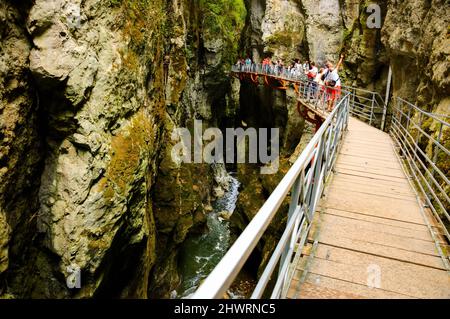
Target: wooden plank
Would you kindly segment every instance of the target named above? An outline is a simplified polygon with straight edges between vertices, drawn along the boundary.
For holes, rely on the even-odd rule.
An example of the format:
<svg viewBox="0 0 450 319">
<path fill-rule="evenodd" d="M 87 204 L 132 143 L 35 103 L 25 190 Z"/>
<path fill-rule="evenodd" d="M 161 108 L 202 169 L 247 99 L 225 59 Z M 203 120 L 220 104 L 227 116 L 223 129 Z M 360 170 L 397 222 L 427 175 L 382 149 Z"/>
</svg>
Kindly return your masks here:
<svg viewBox="0 0 450 319">
<path fill-rule="evenodd" d="M 366 144 L 375 145 L 387 145 L 385 144 L 393 145 L 389 135 L 370 134 L 369 132 L 354 131 L 350 124 L 349 129 L 345 137 L 346 141 L 353 141 Z"/>
<path fill-rule="evenodd" d="M 416 198 L 412 196 L 407 196 L 388 193 L 381 191 L 377 191 L 373 189 L 364 189 L 364 187 L 352 186 L 340 186 L 339 184 L 335 184 L 330 186 L 326 193 L 334 192 L 334 191 L 342 193 L 347 193 L 351 196 L 355 196 L 366 195 L 373 196 L 382 197 L 410 202 L 415 205 L 417 202 Z"/>
<path fill-rule="evenodd" d="M 357 220 L 367 221 L 372 223 L 381 225 L 394 226 L 398 228 L 402 228 L 407 229 L 420 231 L 428 234 L 428 229 L 426 225 L 394 220 L 377 216 L 368 215 L 340 210 L 332 209 L 326 209 L 320 214 L 329 214 Z"/>
<path fill-rule="evenodd" d="M 369 273 L 378 266 L 381 268 L 381 278 L 380 287 L 386 290 L 419 298 L 450 298 L 450 279 L 448 275 L 445 271 L 440 271 L 440 274 L 433 274 L 435 280 L 432 282 L 424 280 L 422 276 L 426 276 L 420 266 L 415 266 L 407 268 L 409 265 L 399 262 L 393 269 L 383 264 L 379 265 L 377 264 L 353 264 L 323 259 L 315 258 L 310 268 L 310 272 L 320 275 L 347 281 L 362 285 L 368 285 Z"/>
<path fill-rule="evenodd" d="M 389 291 L 380 288 L 372 287 L 342 280 L 329 277 L 322 276 L 311 273 L 306 280 L 307 283 L 313 284 L 320 287 L 327 287 L 329 288 L 347 292 L 359 296 L 360 298 L 375 299 L 410 299 L 414 297 Z"/>
<path fill-rule="evenodd" d="M 418 282 L 429 283 L 436 286 L 442 285 L 450 289 L 446 284 L 450 284 L 450 277 L 444 270 L 411 263 L 407 263 L 393 259 L 380 256 L 372 255 L 362 252 L 357 252 L 346 249 L 323 244 L 319 244 L 315 252 L 315 258 L 332 261 L 347 265 L 363 268 L 367 270 L 372 265 L 376 265 L 380 268 L 381 276 L 388 274 L 399 277 L 413 275 Z"/>
<path fill-rule="evenodd" d="M 359 225 L 347 223 L 340 223 L 335 225 L 325 223 L 321 225 L 319 237 L 319 241 L 321 241 L 322 237 L 346 238 L 351 240 L 356 243 L 359 242 L 365 242 L 380 245 L 380 246 L 397 248 L 402 250 L 424 254 L 432 256 L 438 256 L 434 242 L 397 235 L 394 235 L 387 232 L 378 232 Z"/>
<path fill-rule="evenodd" d="M 387 161 L 396 161 L 397 157 L 393 154 L 390 152 L 383 152 L 367 151 L 360 147 L 344 145 L 342 148 L 342 152 L 345 154 L 351 154 L 355 156 L 358 156 L 362 158 L 377 159 L 381 159 Z"/>
<path fill-rule="evenodd" d="M 438 269 L 445 269 L 443 265 L 442 260 L 439 256 L 424 254 L 419 252 L 411 251 L 388 245 L 383 245 L 376 243 L 369 242 L 346 237 L 337 237 L 331 234 L 321 234 L 320 243 L 343 248 L 360 252 L 365 252 L 369 254 L 380 256 L 397 260 L 435 268 Z"/>
<path fill-rule="evenodd" d="M 338 173 L 369 178 L 378 181 L 378 180 L 401 184 L 402 185 L 409 186 L 409 184 L 405 177 L 393 177 L 391 176 L 374 173 L 366 172 L 360 170 L 356 170 L 345 168 L 336 168 L 336 172 Z"/>
<path fill-rule="evenodd" d="M 338 160 L 342 157 L 351 158 L 358 161 L 365 161 L 376 162 L 389 165 L 392 165 L 396 163 L 398 164 L 398 162 L 394 161 L 391 159 L 386 159 L 370 156 L 366 155 L 368 154 L 362 155 L 354 154 L 342 151 L 339 155 Z"/>
<path fill-rule="evenodd" d="M 342 174 L 335 174 L 333 177 L 333 183 L 340 184 L 338 183 L 361 185 L 366 185 L 367 187 L 371 187 L 375 189 L 384 189 L 390 192 L 396 192 L 406 194 L 414 195 L 414 193 L 411 189 L 410 185 L 407 183 L 398 183 L 384 180 L 374 179 L 370 177 L 354 175 L 341 173 Z"/>
<path fill-rule="evenodd" d="M 352 145 L 360 147 L 358 148 L 374 150 L 391 151 L 392 147 L 392 144 L 385 141 L 379 142 L 380 141 L 378 138 L 376 139 L 378 142 L 370 142 L 356 138 L 348 137 L 348 139 L 346 135 L 346 139 L 345 141 L 348 146 L 348 144 Z"/>
<path fill-rule="evenodd" d="M 375 167 L 367 165 L 368 164 L 362 164 L 346 163 L 340 162 L 336 164 L 336 168 L 337 170 L 346 169 L 353 171 L 361 172 L 365 172 L 379 175 L 384 176 L 395 177 L 404 179 L 405 177 L 403 172 L 398 170 L 398 168 Z"/>
<path fill-rule="evenodd" d="M 372 194 L 376 195 L 396 198 L 405 200 L 409 200 L 415 202 L 417 201 L 416 197 L 410 192 L 404 192 L 398 191 L 393 187 L 378 187 L 370 184 L 362 183 L 350 183 L 343 180 L 335 181 L 332 186 L 327 189 L 327 192 L 331 192 L 334 189 L 338 189 L 350 191 L 354 193 L 361 193 Z"/>
<path fill-rule="evenodd" d="M 300 270 L 296 272 L 289 292 L 291 299 L 300 287 L 299 298 L 450 298 L 450 277 L 436 248 L 436 244 L 431 236 L 415 194 L 395 154 L 391 138 L 386 134 L 357 120 L 350 118 L 349 131 L 345 139 L 336 163 L 335 173 L 326 189 L 313 222 L 314 236 L 319 244 L 313 256 L 309 256 L 311 250 L 304 250 L 303 265 L 306 258 L 311 258 L 306 276 L 299 288 Z M 381 274 L 381 285 L 377 288 L 368 288 L 368 269 L 375 265 Z M 448 246 L 439 235 L 438 244 Z M 436 227 L 436 222 L 431 221 L 431 225 Z"/>
<path fill-rule="evenodd" d="M 413 222 L 419 224 L 425 224 L 419 208 L 417 204 L 413 205 L 412 202 L 370 194 L 359 194 L 355 196 L 348 192 L 340 190 L 335 190 L 332 192 L 326 194 L 324 203 L 320 205 L 323 207 L 331 208 L 353 212 L 359 212 L 371 215 L 394 219 L 402 221 Z"/>
<path fill-rule="evenodd" d="M 406 238 L 421 240 L 434 244 L 430 237 L 428 229 L 418 230 L 400 227 L 393 225 L 382 224 L 371 221 L 356 219 L 347 218 L 330 214 L 327 214 L 326 212 L 321 214 L 322 223 L 326 225 L 333 225 L 336 229 L 353 228 L 354 232 L 375 232 L 376 234 L 380 234 L 380 236 L 389 235 L 398 236 Z"/>
<path fill-rule="evenodd" d="M 343 291 L 320 286 L 314 285 L 308 282 L 302 283 L 301 289 L 299 295 L 298 294 L 299 299 L 362 299 L 361 296 Z M 288 293 L 288 298 L 292 298 L 296 296 L 296 292 L 294 288 L 291 288 Z M 293 281 L 294 286 L 298 281 Z"/>
<path fill-rule="evenodd" d="M 361 167 L 369 167 L 375 169 L 385 169 L 394 170 L 398 172 L 401 171 L 401 166 L 399 162 L 395 161 L 379 161 L 374 159 L 370 159 L 353 156 L 353 157 L 349 156 L 345 157 L 344 155 L 338 158 L 336 163 L 337 165 L 341 164 L 354 166 Z"/>
</svg>

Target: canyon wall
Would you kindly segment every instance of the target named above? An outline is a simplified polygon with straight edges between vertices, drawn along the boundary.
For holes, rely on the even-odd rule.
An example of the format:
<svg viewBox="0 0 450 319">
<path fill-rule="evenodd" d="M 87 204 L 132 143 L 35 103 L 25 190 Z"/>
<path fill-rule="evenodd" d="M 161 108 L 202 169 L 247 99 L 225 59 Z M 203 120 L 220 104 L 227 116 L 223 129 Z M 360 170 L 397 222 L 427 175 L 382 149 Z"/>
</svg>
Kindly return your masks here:
<svg viewBox="0 0 450 319">
<path fill-rule="evenodd" d="M 28 1 L 1 1 L 0 97 L 0 296 L 7 297 L 63 298 L 68 297 L 166 297 L 178 286 L 177 250 L 189 232 L 199 231 L 204 223 L 214 185 L 213 173 L 209 166 L 175 165 L 170 158 L 171 132 L 175 126 L 191 127 L 193 118 L 205 119 L 205 126 L 212 125 L 226 115 L 230 82 L 226 74 L 236 55 L 238 39 L 245 19 L 245 7 L 241 1 L 223 3 L 182 1 L 111 0 L 107 1 L 37 0 L 32 3 Z M 77 285 L 78 269 L 81 280 L 80 289 L 68 289 Z"/>
</svg>

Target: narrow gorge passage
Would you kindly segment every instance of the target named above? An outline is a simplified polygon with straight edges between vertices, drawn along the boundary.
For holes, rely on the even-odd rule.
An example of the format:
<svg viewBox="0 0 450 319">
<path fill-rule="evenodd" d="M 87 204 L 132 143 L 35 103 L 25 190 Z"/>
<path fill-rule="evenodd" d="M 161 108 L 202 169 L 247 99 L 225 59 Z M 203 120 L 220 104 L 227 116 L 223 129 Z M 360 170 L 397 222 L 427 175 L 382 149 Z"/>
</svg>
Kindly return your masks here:
<svg viewBox="0 0 450 319">
<path fill-rule="evenodd" d="M 188 237 L 181 247 L 179 266 L 181 268 L 182 282 L 177 296 L 184 298 L 190 297 L 198 287 L 204 278 L 206 278 L 221 259 L 228 249 L 231 243 L 231 238 L 229 220 L 236 207 L 236 203 L 239 195 L 239 181 L 231 173 L 227 178 L 227 187 L 224 194 L 213 203 L 213 211 L 207 216 L 207 228 L 206 233 L 199 235 L 192 235 Z"/>
<path fill-rule="evenodd" d="M 255 0 L 0 0 L 0 299 L 178 299 L 190 297 L 253 219 L 309 142 L 318 126 L 311 125 L 297 109 L 296 86 L 286 86 L 278 80 L 263 82 L 262 78 L 236 76 L 232 71 L 243 62 L 256 67 L 269 59 L 272 70 L 287 72 L 301 69 L 305 78 L 313 62 L 319 69 L 346 56 L 338 73 L 341 84 L 379 94 L 379 110 L 386 106 L 386 131 L 390 131 L 395 103 L 382 103 L 388 87 L 387 102 L 400 98 L 421 110 L 447 122 L 450 115 L 450 7 L 447 0 L 376 0 Z M 172 137 L 177 128 L 193 133 L 196 121 L 203 121 L 203 130 L 250 129 L 279 129 L 279 168 L 272 174 L 261 174 L 262 163 L 233 163 L 229 168 L 228 188 L 218 179 L 216 168 L 208 162 L 186 163 L 173 160 L 172 151 L 177 143 Z M 417 109 L 410 114 L 417 125 L 409 133 L 423 154 L 431 158 L 437 169 L 430 173 L 441 191 L 435 200 L 448 201 L 450 131 L 437 120 L 423 120 Z M 249 281 L 259 279 L 285 229 L 289 204 L 286 199 L 246 265 Z M 376 4 L 380 26 L 366 23 L 372 16 L 370 4 Z M 223 297 L 243 297 L 232 291 Z M 427 136 L 439 141 L 439 146 L 429 140 Z M 194 149 L 195 141 L 186 142 Z"/>
</svg>

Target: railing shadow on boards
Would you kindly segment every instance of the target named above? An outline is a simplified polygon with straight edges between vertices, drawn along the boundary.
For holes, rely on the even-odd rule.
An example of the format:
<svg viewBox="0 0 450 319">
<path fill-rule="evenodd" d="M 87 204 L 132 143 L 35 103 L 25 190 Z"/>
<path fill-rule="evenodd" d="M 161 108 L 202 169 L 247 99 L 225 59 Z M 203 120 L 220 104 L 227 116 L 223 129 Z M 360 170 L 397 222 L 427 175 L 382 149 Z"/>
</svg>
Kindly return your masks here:
<svg viewBox="0 0 450 319">
<path fill-rule="evenodd" d="M 427 206 L 432 212 L 442 229 L 443 234 L 450 242 L 450 217 L 449 213 L 450 207 L 450 198 L 449 196 L 450 184 L 449 178 L 444 170 L 448 170 L 450 151 L 446 146 L 450 141 L 450 124 L 442 119 L 437 115 L 426 112 L 414 105 L 400 98 L 396 98 L 395 105 L 392 106 L 393 110 L 390 134 L 395 142 L 399 155 L 403 158 L 406 167 L 416 187 L 422 194 Z M 435 129 L 437 136 L 424 128 L 424 124 Z"/>
<path fill-rule="evenodd" d="M 271 65 L 253 64 L 249 65 L 233 65 L 231 71 L 236 74 L 249 74 L 253 82 L 258 82 L 258 76 L 264 76 L 274 79 L 278 79 L 286 83 L 290 82 L 301 98 L 311 100 L 316 108 L 324 112 L 329 90 L 325 86 L 317 84 L 308 80 L 303 70 L 275 66 Z M 378 128 L 384 129 L 387 115 L 387 106 L 384 99 L 379 93 L 344 85 L 341 86 L 342 93 L 351 92 L 350 114 L 355 117 L 368 123 Z M 316 92 L 311 96 L 311 91 Z M 244 78 L 240 77 L 241 81 Z"/>
<path fill-rule="evenodd" d="M 255 216 L 212 272 L 205 280 L 193 296 L 194 299 L 201 299 L 222 298 L 226 291 L 231 285 L 253 251 L 285 199 L 291 194 L 287 224 L 284 232 L 256 286 L 251 297 L 253 299 L 261 298 L 270 280 L 276 278 L 275 287 L 271 294 L 271 298 L 280 298 L 285 296 L 290 280 L 293 275 L 292 267 L 289 267 L 294 257 L 294 253 L 301 253 L 309 232 L 317 205 L 322 195 L 325 184 L 334 166 L 344 134 L 347 129 L 349 117 L 350 96 L 348 92 L 339 102 L 290 169 Z M 278 266 L 277 278 L 274 276 Z"/>
</svg>

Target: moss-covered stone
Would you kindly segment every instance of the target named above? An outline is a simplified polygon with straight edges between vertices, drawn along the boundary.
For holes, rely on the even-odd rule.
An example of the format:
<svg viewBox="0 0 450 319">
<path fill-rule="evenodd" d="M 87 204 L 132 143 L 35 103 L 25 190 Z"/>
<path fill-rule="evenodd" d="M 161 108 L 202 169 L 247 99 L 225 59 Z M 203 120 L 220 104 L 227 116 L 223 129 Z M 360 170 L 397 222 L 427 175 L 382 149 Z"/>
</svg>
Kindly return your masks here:
<svg viewBox="0 0 450 319">
<path fill-rule="evenodd" d="M 111 160 L 106 169 L 105 180 L 102 180 L 100 186 L 107 188 L 106 183 L 109 187 L 113 187 L 117 191 L 123 196 L 127 195 L 128 189 L 134 182 L 134 177 L 142 162 L 147 157 L 152 154 L 154 142 L 155 134 L 153 130 L 153 124 L 150 117 L 143 111 L 139 111 L 132 119 L 129 125 L 121 132 L 116 136 L 112 138 L 111 145 L 110 156 Z M 110 191 L 106 190 L 107 199 L 111 195 Z"/>
</svg>

